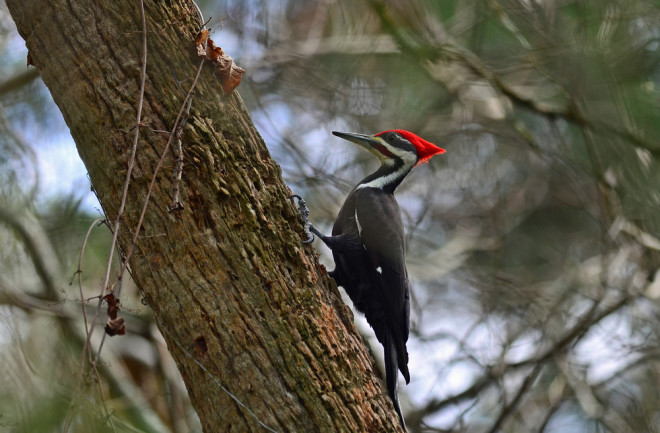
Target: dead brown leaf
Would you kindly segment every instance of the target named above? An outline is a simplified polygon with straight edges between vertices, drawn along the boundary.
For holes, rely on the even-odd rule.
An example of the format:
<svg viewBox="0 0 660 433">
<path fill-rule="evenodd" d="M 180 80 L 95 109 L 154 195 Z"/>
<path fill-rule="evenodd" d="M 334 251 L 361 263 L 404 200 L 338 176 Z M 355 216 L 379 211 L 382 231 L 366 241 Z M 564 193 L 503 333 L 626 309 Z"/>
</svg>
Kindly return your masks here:
<svg viewBox="0 0 660 433">
<path fill-rule="evenodd" d="M 236 87 L 241 83 L 242 76 L 246 71 L 235 64 L 233 58 L 226 54 L 209 36 L 209 31 L 205 28 L 196 36 L 195 40 L 197 55 L 204 58 L 213 64 L 216 72 L 221 82 L 221 87 L 225 95 L 233 92 Z"/>
</svg>

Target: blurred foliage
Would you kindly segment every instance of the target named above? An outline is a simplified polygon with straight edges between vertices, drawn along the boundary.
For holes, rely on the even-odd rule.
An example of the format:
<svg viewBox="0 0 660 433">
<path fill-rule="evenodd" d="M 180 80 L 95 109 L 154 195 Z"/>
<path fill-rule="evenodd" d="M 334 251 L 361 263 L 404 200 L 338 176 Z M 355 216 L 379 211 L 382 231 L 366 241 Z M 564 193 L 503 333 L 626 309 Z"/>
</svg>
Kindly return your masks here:
<svg viewBox="0 0 660 433">
<path fill-rule="evenodd" d="M 446 154 L 415 170 L 397 191 L 407 227 L 410 272 L 414 287 L 413 330 L 410 345 L 412 383 L 400 391 L 410 432 L 652 432 L 660 430 L 659 366 L 660 280 L 658 276 L 660 177 L 658 167 L 660 124 L 660 5 L 651 0 L 431 0 L 403 1 L 221 0 L 200 3 L 214 30 L 213 39 L 248 70 L 239 90 L 292 189 L 307 199 L 315 224 L 328 230 L 346 194 L 375 164 L 370 155 L 330 135 L 332 130 L 372 133 L 395 128 L 408 129 L 448 150 Z M 5 9 L 0 12 L 0 93 L 0 240 L 0 287 L 3 357 L 0 425 L 12 431 L 60 431 L 67 416 L 72 417 L 72 431 L 198 431 L 177 372 L 135 290 L 123 302 L 130 314 L 127 336 L 107 341 L 97 377 L 85 377 L 80 388 L 78 368 L 83 329 L 77 284 L 69 285 L 85 231 L 94 218 L 71 195 L 38 201 L 37 129 L 58 124 L 43 87 L 23 76 L 25 68 Z M 93 297 L 101 278 L 109 236 L 101 227 L 93 233 L 84 258 L 84 297 Z M 326 265 L 333 267 L 326 248 L 318 248 Z M 365 334 L 372 332 L 356 317 Z"/>
</svg>

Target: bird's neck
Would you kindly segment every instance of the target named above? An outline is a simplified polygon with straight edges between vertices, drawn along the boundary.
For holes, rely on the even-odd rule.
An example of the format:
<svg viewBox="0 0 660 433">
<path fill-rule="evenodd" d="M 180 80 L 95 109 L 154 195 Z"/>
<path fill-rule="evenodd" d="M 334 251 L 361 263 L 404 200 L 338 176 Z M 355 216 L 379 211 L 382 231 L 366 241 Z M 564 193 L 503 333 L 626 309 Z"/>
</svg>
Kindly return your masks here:
<svg viewBox="0 0 660 433">
<path fill-rule="evenodd" d="M 394 193 L 394 191 L 415 165 L 409 163 L 407 164 L 400 160 L 384 162 L 376 171 L 365 178 L 357 185 L 356 189 L 369 187 L 373 188 L 377 188 L 390 193 Z"/>
</svg>

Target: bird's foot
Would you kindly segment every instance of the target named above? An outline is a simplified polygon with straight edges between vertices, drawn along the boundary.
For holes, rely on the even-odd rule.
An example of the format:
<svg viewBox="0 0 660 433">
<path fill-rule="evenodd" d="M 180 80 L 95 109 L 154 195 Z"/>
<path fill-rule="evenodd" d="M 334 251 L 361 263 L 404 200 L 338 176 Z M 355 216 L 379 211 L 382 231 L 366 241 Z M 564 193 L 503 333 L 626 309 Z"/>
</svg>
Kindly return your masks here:
<svg viewBox="0 0 660 433">
<path fill-rule="evenodd" d="M 289 197 L 295 205 L 295 199 L 299 200 L 298 201 L 298 210 L 303 220 L 304 224 L 303 230 L 307 237 L 302 243 L 304 244 L 308 244 L 314 241 L 314 232 L 318 235 L 322 236 L 318 231 L 309 221 L 309 211 L 304 200 L 299 194 L 294 194 Z"/>
<path fill-rule="evenodd" d="M 319 238 L 323 240 L 327 237 L 321 233 L 313 224 L 309 223 L 309 230 L 312 234 L 312 236 L 315 235 L 319 237 Z"/>
</svg>

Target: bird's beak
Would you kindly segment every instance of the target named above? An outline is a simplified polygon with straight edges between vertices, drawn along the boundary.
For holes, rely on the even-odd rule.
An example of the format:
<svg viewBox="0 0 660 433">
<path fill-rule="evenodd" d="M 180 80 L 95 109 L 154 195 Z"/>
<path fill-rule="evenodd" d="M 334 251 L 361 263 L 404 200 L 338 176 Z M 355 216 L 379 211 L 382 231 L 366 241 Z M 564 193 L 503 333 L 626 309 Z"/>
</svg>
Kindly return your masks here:
<svg viewBox="0 0 660 433">
<path fill-rule="evenodd" d="M 347 140 L 359 145 L 372 153 L 377 156 L 381 159 L 385 159 L 387 156 L 383 154 L 381 149 L 383 149 L 382 138 L 363 134 L 353 133 L 348 133 L 333 131 L 332 134 L 336 136 Z"/>
</svg>

